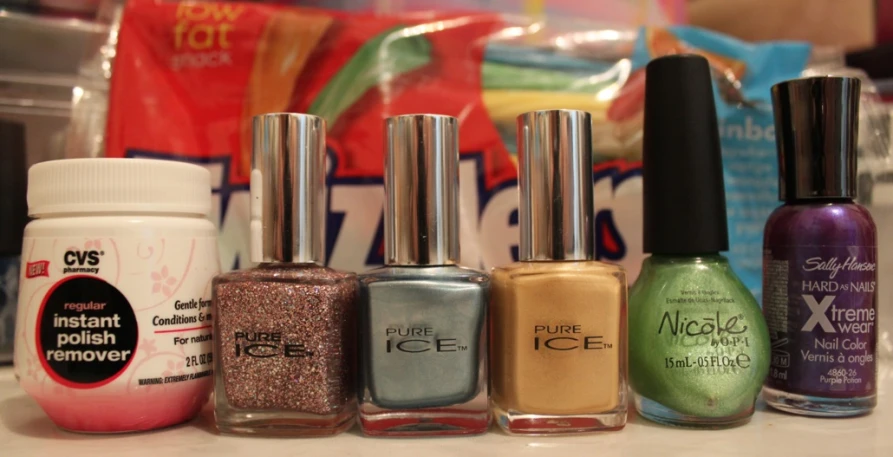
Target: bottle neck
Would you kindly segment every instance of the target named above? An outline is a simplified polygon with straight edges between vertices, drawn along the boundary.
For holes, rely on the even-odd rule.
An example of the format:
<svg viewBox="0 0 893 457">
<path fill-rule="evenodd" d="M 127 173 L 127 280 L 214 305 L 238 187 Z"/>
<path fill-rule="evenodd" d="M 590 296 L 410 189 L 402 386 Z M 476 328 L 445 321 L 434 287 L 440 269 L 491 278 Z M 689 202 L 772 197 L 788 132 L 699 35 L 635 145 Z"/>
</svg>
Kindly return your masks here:
<svg viewBox="0 0 893 457">
<path fill-rule="evenodd" d="M 811 205 L 834 204 L 847 204 L 854 203 L 854 199 L 850 197 L 842 197 L 831 197 L 809 198 L 801 198 L 797 199 L 795 198 L 783 200 L 784 205 Z"/>
<path fill-rule="evenodd" d="M 689 265 L 694 263 L 707 265 L 714 264 L 728 264 L 728 259 L 717 252 L 712 253 L 692 254 L 653 254 L 645 260 L 645 264 L 658 264 L 662 265 L 677 264 L 684 264 Z"/>
<path fill-rule="evenodd" d="M 384 266 L 391 268 L 423 268 L 442 267 L 455 266 L 457 262 L 447 259 L 441 261 L 437 263 L 421 263 L 399 262 L 386 262 Z"/>
<path fill-rule="evenodd" d="M 580 263 L 591 262 L 595 261 L 594 257 L 586 257 L 566 259 L 528 259 L 520 258 L 518 262 L 526 263 L 549 264 L 567 264 Z"/>
<path fill-rule="evenodd" d="M 257 268 L 274 270 L 281 269 L 297 269 L 324 268 L 323 265 L 313 262 L 288 262 L 266 261 L 261 263 L 257 264 Z"/>
</svg>

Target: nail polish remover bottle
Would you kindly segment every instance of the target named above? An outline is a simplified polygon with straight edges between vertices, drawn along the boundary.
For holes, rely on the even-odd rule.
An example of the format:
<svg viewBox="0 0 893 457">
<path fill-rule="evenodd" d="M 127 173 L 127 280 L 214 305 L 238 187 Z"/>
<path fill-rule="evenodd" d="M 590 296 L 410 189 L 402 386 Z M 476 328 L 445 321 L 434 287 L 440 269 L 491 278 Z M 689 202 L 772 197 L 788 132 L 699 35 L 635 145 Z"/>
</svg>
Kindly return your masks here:
<svg viewBox="0 0 893 457">
<path fill-rule="evenodd" d="M 756 300 L 720 253 L 729 249 L 722 161 L 710 71 L 707 60 L 699 56 L 680 55 L 657 58 L 646 67 L 646 97 L 643 168 L 644 202 L 644 250 L 651 254 L 643 263 L 642 270 L 630 292 L 629 320 L 630 330 L 630 375 L 638 413 L 648 419 L 665 424 L 698 427 L 729 427 L 749 421 L 769 365 L 769 345 L 766 325 Z"/>
<path fill-rule="evenodd" d="M 486 350 L 486 323 L 489 280 L 487 274 L 457 266 L 459 258 L 458 161 L 458 121 L 454 117 L 422 114 L 392 117 L 386 120 L 385 207 L 385 266 L 360 275 L 360 297 L 361 373 L 359 395 L 360 423 L 363 434 L 377 436 L 467 435 L 484 433 L 489 425 Z"/>
<path fill-rule="evenodd" d="M 784 203 L 768 218 L 764 235 L 763 309 L 769 327 L 772 346 L 771 368 L 764 389 L 764 397 L 769 405 L 788 412 L 816 416 L 843 417 L 869 413 L 877 403 L 877 232 L 869 211 L 853 201 L 856 194 L 856 171 L 860 81 L 854 78 L 819 77 L 787 81 L 772 88 L 779 162 L 779 196 Z"/>
<path fill-rule="evenodd" d="M 324 267 L 325 167 L 325 123 L 322 118 L 304 114 L 274 113 L 254 117 L 254 148 L 251 191 L 252 256 L 258 267 L 218 275 L 213 282 L 213 304 L 215 308 L 215 416 L 217 429 L 224 433 L 291 436 L 315 436 L 336 434 L 352 426 L 355 418 L 356 310 L 357 284 L 356 275 Z"/>
</svg>

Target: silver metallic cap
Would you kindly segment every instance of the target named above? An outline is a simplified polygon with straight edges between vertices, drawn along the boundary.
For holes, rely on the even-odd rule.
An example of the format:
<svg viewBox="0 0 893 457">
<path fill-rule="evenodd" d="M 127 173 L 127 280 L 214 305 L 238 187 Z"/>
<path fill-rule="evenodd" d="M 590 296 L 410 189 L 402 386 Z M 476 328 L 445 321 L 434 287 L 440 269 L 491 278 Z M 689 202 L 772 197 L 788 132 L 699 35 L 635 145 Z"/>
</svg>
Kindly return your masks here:
<svg viewBox="0 0 893 457">
<path fill-rule="evenodd" d="M 593 202 L 591 122 L 589 113 L 575 110 L 545 110 L 522 114 L 517 118 L 518 134 L 520 203 L 519 209 L 521 238 L 519 256 L 521 261 L 570 260 L 591 260 L 593 256 Z"/>
<path fill-rule="evenodd" d="M 457 263 L 459 256 L 458 206 L 458 120 L 449 116 L 421 114 L 391 117 L 386 120 L 385 196 L 385 263 L 389 265 L 443 265 Z"/>
<path fill-rule="evenodd" d="M 322 118 L 306 114 L 272 113 L 255 116 L 253 123 L 253 167 L 251 175 L 251 209 L 252 261 L 257 262 L 324 263 L 325 199 L 325 122 Z"/>
</svg>

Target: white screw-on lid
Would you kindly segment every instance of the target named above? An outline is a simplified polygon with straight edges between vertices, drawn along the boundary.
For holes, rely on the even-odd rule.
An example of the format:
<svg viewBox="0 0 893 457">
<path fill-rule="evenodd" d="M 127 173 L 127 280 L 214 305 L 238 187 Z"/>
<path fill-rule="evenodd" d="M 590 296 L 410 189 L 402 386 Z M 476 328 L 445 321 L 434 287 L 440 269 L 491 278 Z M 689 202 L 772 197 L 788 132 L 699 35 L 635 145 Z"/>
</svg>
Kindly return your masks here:
<svg viewBox="0 0 893 457">
<path fill-rule="evenodd" d="M 210 172 L 200 166 L 165 160 L 98 158 L 94 159 L 73 159 L 49 161 L 34 165 L 29 169 L 27 197 L 29 215 L 33 217 L 53 214 L 76 213 L 178 213 L 208 216 L 210 212 L 211 204 Z"/>
</svg>

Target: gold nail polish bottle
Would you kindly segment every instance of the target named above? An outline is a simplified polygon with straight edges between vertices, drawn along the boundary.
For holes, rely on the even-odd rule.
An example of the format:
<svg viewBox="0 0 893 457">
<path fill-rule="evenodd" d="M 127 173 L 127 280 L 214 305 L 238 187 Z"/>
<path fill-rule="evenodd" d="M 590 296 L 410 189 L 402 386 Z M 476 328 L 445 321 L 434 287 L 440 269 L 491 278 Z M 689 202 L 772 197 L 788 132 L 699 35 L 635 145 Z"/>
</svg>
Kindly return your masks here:
<svg viewBox="0 0 893 457">
<path fill-rule="evenodd" d="M 590 116 L 585 111 L 553 110 L 527 113 L 518 117 L 520 207 L 520 262 L 493 270 L 491 277 L 491 402 L 497 422 L 507 433 L 528 435 L 577 433 L 620 429 L 625 425 L 627 413 L 627 354 L 626 350 L 627 288 L 625 273 L 621 267 L 594 261 L 593 198 Z"/>
</svg>

